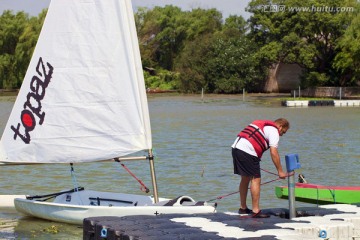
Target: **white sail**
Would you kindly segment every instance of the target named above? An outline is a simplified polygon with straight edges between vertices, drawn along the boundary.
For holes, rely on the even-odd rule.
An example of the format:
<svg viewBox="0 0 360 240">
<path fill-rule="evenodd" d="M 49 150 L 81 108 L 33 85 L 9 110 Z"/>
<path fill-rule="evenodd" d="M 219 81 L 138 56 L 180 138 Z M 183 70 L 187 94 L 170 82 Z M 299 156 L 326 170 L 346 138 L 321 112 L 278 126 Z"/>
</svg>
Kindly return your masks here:
<svg viewBox="0 0 360 240">
<path fill-rule="evenodd" d="M 0 146 L 2 162 L 23 163 L 55 163 L 86 162 L 104 160 L 122 156 L 152 148 L 150 122 L 139 49 L 132 8 L 130 0 L 52 0 L 35 50 L 13 109 L 3 133 Z"/>
</svg>

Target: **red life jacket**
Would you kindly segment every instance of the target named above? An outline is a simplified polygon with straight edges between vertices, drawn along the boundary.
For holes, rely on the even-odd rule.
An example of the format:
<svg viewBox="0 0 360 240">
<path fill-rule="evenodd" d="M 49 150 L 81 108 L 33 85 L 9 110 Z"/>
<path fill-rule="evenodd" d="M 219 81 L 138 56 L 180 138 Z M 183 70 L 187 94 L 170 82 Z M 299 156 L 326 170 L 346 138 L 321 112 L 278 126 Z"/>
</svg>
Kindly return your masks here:
<svg viewBox="0 0 360 240">
<path fill-rule="evenodd" d="M 247 139 L 252 145 L 254 149 L 260 159 L 262 155 L 269 147 L 269 141 L 264 135 L 264 127 L 267 126 L 272 126 L 279 130 L 275 123 L 273 121 L 265 120 L 255 120 L 245 128 L 238 134 L 238 137 Z"/>
</svg>

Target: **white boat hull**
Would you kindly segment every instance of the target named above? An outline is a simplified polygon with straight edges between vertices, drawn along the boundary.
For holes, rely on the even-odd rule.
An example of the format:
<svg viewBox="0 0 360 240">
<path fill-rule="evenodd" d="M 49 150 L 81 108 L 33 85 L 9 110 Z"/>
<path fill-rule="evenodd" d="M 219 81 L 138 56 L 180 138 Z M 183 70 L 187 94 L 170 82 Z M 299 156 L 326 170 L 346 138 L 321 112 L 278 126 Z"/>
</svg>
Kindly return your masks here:
<svg viewBox="0 0 360 240">
<path fill-rule="evenodd" d="M 81 225 L 84 218 L 102 216 L 116 216 L 118 217 L 134 215 L 148 215 L 169 214 L 173 214 L 177 213 L 182 214 L 211 213 L 216 212 L 215 206 L 209 204 L 195 205 L 196 203 L 192 198 L 185 196 L 172 200 L 164 200 L 154 205 L 152 198 L 147 196 L 127 194 L 121 194 L 101 192 L 86 191 L 79 192 L 63 195 L 54 200 L 54 202 L 45 202 L 20 198 L 16 198 L 14 202 L 16 210 L 26 215 L 53 221 Z M 62 203 L 62 201 L 71 195 L 72 200 L 67 203 Z M 97 198 L 111 201 L 102 201 L 100 206 L 92 204 L 97 204 Z M 81 197 L 83 201 L 82 205 L 76 203 Z M 80 194 L 80 198 L 75 197 Z M 92 200 L 84 200 L 91 198 Z"/>
</svg>

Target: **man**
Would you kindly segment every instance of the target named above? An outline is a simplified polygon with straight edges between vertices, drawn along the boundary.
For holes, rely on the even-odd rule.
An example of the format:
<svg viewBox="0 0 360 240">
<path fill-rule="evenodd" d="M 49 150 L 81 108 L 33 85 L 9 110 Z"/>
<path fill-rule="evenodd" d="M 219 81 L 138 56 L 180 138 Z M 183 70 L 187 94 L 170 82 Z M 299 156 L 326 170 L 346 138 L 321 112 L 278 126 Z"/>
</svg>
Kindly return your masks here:
<svg viewBox="0 0 360 240">
<path fill-rule="evenodd" d="M 267 218 L 269 215 L 262 213 L 259 207 L 260 191 L 261 178 L 260 169 L 260 163 L 262 155 L 266 150 L 270 148 L 270 155 L 280 178 L 284 179 L 287 175 L 283 170 L 281 163 L 279 154 L 277 149 L 280 136 L 286 133 L 290 126 L 288 121 L 282 117 L 274 121 L 266 120 L 256 120 L 249 125 L 243 130 L 239 134 L 232 146 L 232 152 L 234 168 L 234 174 L 241 175 L 241 180 L 239 185 L 240 199 L 240 205 L 239 214 L 252 213 L 252 217 L 257 218 Z M 250 188 L 252 200 L 252 210 L 248 209 L 246 202 L 249 185 L 251 183 Z"/>
</svg>

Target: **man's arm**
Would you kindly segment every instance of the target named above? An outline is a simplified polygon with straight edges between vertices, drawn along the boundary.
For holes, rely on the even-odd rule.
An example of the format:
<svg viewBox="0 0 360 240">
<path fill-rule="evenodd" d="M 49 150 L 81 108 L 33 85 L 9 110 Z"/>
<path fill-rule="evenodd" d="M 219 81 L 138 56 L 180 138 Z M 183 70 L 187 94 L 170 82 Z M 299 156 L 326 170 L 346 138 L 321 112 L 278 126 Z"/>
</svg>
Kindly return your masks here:
<svg viewBox="0 0 360 240">
<path fill-rule="evenodd" d="M 282 167 L 279 154 L 277 148 L 275 147 L 270 147 L 270 154 L 273 162 L 278 172 L 279 177 L 282 179 L 283 179 L 288 175 L 283 171 Z"/>
</svg>

